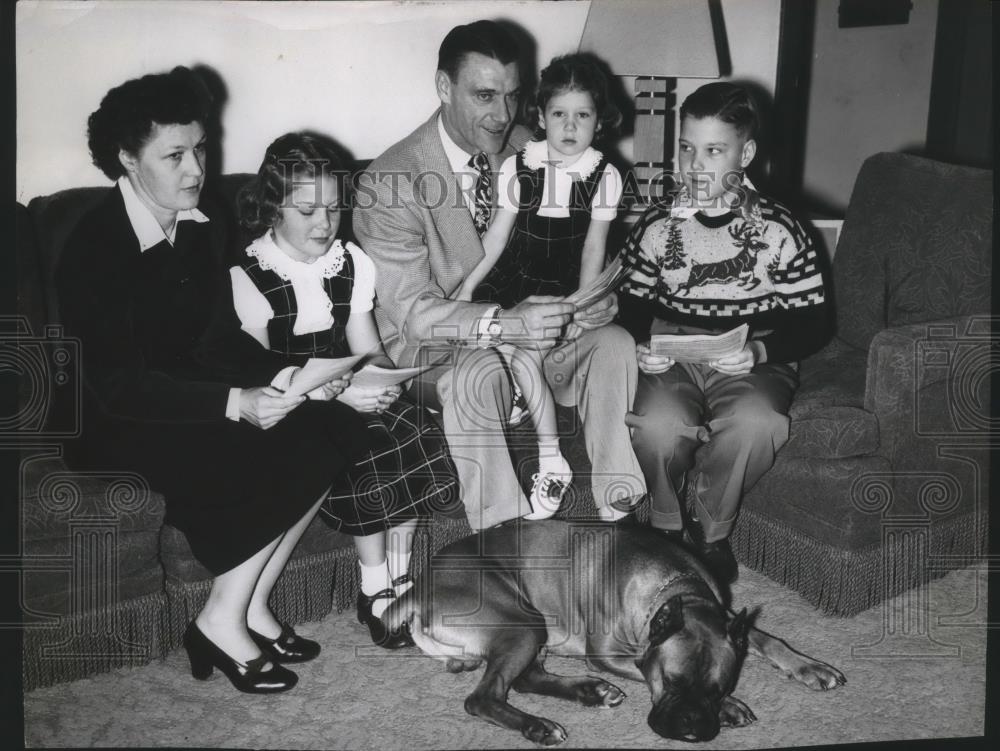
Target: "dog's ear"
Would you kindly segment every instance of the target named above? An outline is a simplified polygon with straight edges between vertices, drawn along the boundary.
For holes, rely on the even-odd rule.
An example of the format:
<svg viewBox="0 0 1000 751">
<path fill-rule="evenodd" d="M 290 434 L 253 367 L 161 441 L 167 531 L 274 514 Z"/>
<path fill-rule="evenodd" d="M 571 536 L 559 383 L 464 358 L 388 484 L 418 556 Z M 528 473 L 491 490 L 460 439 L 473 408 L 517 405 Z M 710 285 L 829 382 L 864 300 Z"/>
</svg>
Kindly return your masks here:
<svg viewBox="0 0 1000 751">
<path fill-rule="evenodd" d="M 751 624 L 748 616 L 747 609 L 743 608 L 740 612 L 733 617 L 729 624 L 728 629 L 729 636 L 738 654 L 745 654 L 747 650 L 748 632 Z"/>
<path fill-rule="evenodd" d="M 650 646 L 655 647 L 682 629 L 684 625 L 683 606 L 681 595 L 675 595 L 660 607 L 651 619 L 649 636 Z"/>
</svg>

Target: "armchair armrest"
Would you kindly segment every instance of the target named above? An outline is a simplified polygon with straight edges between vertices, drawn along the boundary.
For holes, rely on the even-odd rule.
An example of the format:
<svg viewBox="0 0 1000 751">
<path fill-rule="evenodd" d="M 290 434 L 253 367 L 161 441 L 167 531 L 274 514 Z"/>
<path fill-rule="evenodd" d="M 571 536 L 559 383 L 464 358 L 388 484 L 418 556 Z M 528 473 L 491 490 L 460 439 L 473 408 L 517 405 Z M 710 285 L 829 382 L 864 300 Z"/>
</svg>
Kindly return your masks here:
<svg viewBox="0 0 1000 751">
<path fill-rule="evenodd" d="M 991 329 L 991 318 L 986 315 L 965 315 L 952 318 L 884 329 L 874 337 L 868 352 L 864 408 L 876 415 L 880 428 L 882 453 L 893 460 L 903 448 L 923 439 L 939 439 L 943 437 L 986 435 L 988 431 Z"/>
</svg>

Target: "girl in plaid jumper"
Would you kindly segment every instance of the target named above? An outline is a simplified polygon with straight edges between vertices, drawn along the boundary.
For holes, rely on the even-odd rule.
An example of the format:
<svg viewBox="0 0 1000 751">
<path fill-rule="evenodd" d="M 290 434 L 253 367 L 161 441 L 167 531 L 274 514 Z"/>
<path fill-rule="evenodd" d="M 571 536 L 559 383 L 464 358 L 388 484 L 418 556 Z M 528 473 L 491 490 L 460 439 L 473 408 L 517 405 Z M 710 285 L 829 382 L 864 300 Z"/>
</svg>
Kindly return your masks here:
<svg viewBox="0 0 1000 751">
<path fill-rule="evenodd" d="M 606 77 L 593 59 L 583 53 L 556 58 L 542 71 L 537 99 L 540 140 L 530 141 L 521 152 L 507 159 L 501 167 L 498 182 L 499 211 L 483 238 L 484 258 L 469 275 L 455 295 L 458 300 L 487 300 L 508 308 L 534 295 L 564 296 L 591 282 L 604 267 L 606 237 L 622 193 L 621 175 L 592 144 L 596 134 L 608 135 L 621 121 L 621 115 L 608 98 Z M 539 442 L 539 469 L 530 498 L 533 509 L 526 519 L 542 519 L 554 514 L 573 475 L 559 448 L 554 400 L 541 372 L 545 352 L 504 345 L 499 348 L 514 375 L 515 405 L 510 421 L 515 425 L 530 414 Z M 572 324 L 565 337 L 573 338 L 580 333 Z"/>
<path fill-rule="evenodd" d="M 256 180 L 240 192 L 240 222 L 257 237 L 231 272 L 236 310 L 244 329 L 270 350 L 326 358 L 365 353 L 367 363 L 391 368 L 395 366 L 384 352 L 373 316 L 375 267 L 357 245 L 337 239 L 344 196 L 337 179 L 345 175 L 333 146 L 318 136 L 294 133 L 277 138 L 268 148 Z M 406 633 L 387 633 L 379 617 L 394 598 L 413 586 L 407 570 L 417 520 L 428 515 L 433 507 L 454 503 L 458 482 L 441 430 L 425 411 L 400 397 L 402 389 L 399 385 L 369 389 L 350 385 L 339 393 L 323 385 L 307 395 L 313 399 L 338 399 L 366 417 L 372 448 L 334 485 L 319 511 L 331 526 L 354 537 L 362 576 L 357 618 L 369 627 L 373 641 L 388 649 L 413 644 Z"/>
</svg>

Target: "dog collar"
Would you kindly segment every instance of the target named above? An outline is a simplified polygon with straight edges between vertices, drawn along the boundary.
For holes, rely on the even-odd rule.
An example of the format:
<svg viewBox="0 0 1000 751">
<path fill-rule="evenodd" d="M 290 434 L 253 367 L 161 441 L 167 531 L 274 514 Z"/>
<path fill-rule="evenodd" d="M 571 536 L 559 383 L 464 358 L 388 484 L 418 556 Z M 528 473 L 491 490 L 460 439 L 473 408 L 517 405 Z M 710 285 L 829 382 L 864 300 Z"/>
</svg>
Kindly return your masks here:
<svg viewBox="0 0 1000 751">
<path fill-rule="evenodd" d="M 660 596 L 670 587 L 677 582 L 686 579 L 694 579 L 702 581 L 702 577 L 694 572 L 680 572 L 667 579 L 657 590 L 653 595 L 651 604 L 647 612 L 644 622 L 644 626 L 648 631 L 648 626 L 657 608 L 664 604 L 660 600 Z"/>
</svg>

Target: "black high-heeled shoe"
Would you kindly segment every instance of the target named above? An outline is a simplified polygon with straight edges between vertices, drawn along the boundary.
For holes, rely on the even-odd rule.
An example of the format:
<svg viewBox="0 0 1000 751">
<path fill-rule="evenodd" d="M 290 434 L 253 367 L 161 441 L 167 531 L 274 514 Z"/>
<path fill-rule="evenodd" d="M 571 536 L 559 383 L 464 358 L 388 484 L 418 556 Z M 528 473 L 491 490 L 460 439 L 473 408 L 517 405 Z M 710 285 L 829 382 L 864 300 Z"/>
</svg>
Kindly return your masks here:
<svg viewBox="0 0 1000 751">
<path fill-rule="evenodd" d="M 277 663 L 300 663 L 309 661 L 317 657 L 322 649 L 318 642 L 298 636 L 288 624 L 281 623 L 281 632 L 276 639 L 270 639 L 253 630 L 248 628 L 249 635 L 266 656 Z"/>
<path fill-rule="evenodd" d="M 373 643 L 385 649 L 397 649 L 415 645 L 406 628 L 394 631 L 387 628 L 381 619 L 372 613 L 372 605 L 376 599 L 395 599 L 395 592 L 391 589 L 387 588 L 369 596 L 360 591 L 357 600 L 357 613 L 358 621 L 367 626 Z"/>
<path fill-rule="evenodd" d="M 245 693 L 277 693 L 289 690 L 296 685 L 298 678 L 295 673 L 270 660 L 265 654 L 244 663 L 239 662 L 232 658 L 206 636 L 193 620 L 186 629 L 183 639 L 183 643 L 188 655 L 193 677 L 199 680 L 208 680 L 216 667 L 225 674 L 235 688 Z M 263 665 L 271 661 L 273 666 L 267 670 L 262 670 Z"/>
</svg>

